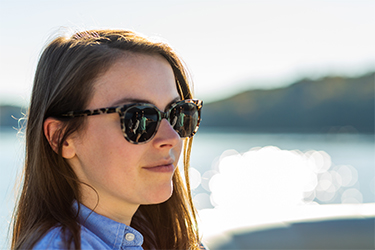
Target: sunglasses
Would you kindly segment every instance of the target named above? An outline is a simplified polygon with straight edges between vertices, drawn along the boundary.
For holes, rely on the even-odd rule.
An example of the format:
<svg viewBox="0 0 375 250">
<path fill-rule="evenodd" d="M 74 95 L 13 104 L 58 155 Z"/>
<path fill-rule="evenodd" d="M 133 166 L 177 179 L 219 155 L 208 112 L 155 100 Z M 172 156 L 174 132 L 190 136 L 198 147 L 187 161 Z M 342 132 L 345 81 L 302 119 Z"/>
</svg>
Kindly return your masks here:
<svg viewBox="0 0 375 250">
<path fill-rule="evenodd" d="M 173 103 L 167 107 L 164 112 L 160 111 L 155 105 L 147 103 L 135 103 L 116 107 L 102 108 L 93 110 L 73 111 L 63 114 L 61 116 L 70 118 L 103 114 L 118 113 L 121 120 L 121 129 L 126 140 L 134 144 L 142 144 L 151 140 L 157 132 L 162 119 L 166 119 L 181 138 L 188 138 L 193 136 L 198 130 L 201 119 L 201 110 L 203 103 L 201 100 L 188 99 Z"/>
</svg>

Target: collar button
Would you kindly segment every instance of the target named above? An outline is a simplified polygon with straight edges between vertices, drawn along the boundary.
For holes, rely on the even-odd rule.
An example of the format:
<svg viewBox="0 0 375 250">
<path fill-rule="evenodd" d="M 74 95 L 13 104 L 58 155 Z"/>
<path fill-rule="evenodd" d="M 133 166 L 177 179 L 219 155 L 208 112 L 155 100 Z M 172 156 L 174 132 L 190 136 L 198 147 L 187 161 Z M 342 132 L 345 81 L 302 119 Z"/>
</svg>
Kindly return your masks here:
<svg viewBox="0 0 375 250">
<path fill-rule="evenodd" d="M 128 241 L 133 241 L 135 239 L 135 235 L 131 233 L 127 233 L 125 236 L 125 239 Z"/>
</svg>

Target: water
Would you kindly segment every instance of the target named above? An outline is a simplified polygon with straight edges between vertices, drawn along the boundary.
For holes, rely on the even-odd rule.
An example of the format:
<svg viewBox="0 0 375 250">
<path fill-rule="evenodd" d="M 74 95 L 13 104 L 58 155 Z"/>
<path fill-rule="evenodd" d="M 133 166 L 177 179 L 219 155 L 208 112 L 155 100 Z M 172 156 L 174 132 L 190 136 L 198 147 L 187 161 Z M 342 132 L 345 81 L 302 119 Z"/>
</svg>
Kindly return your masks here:
<svg viewBox="0 0 375 250">
<path fill-rule="evenodd" d="M 229 134 L 217 133 L 198 133 L 194 139 L 194 143 L 191 161 L 191 166 L 196 169 L 202 174 L 213 169 L 217 169 L 219 162 L 219 158 L 225 150 L 232 149 L 242 154 L 255 147 L 262 148 L 269 146 L 274 146 L 286 153 L 295 151 L 302 152 L 306 152 L 323 151 L 323 153 L 327 153 L 330 161 L 327 171 L 339 171 L 339 167 L 346 166 L 355 169 L 358 175 L 357 182 L 352 185 L 360 191 L 363 197 L 361 203 L 375 202 L 375 183 L 374 179 L 375 173 L 375 150 L 374 135 L 354 134 L 251 134 L 233 133 Z M 270 152 L 264 159 L 275 157 L 276 152 Z M 333 200 L 329 202 L 319 202 L 322 203 L 339 203 Z M 271 167 L 265 163 L 261 166 L 265 168 Z M 281 162 L 276 162 L 273 167 L 281 165 Z M 198 194 L 201 191 L 199 186 L 196 191 Z"/>
<path fill-rule="evenodd" d="M 0 176 L 0 200 L 1 204 L 0 209 L 0 249 L 9 249 L 6 245 L 6 237 L 8 233 L 8 228 L 14 204 L 15 196 L 15 186 L 17 177 L 22 170 L 23 160 L 23 145 L 22 138 L 18 137 L 15 130 L 8 129 L 6 130 L 0 130 L 0 169 L 2 174 Z"/>
<path fill-rule="evenodd" d="M 373 135 L 347 134 L 332 134 L 328 135 L 314 134 L 253 134 L 210 132 L 199 131 L 195 137 L 191 159 L 191 176 L 195 201 L 199 209 L 218 207 L 225 207 L 229 200 L 231 204 L 246 205 L 244 201 L 266 205 L 285 200 L 292 203 L 299 201 L 302 191 L 304 196 L 303 201 L 323 204 L 332 203 L 375 203 L 375 148 Z M 18 136 L 14 130 L 1 130 L 0 135 L 0 166 L 2 174 L 0 176 L 0 199 L 2 203 L 0 207 L 0 247 L 6 249 L 6 238 L 10 217 L 14 204 L 14 190 L 15 182 L 22 169 L 23 159 L 23 138 Z M 304 181 L 297 181 L 303 177 L 313 181 L 306 186 Z M 303 175 L 308 172 L 298 172 L 303 168 L 309 171 L 309 175 Z"/>
</svg>

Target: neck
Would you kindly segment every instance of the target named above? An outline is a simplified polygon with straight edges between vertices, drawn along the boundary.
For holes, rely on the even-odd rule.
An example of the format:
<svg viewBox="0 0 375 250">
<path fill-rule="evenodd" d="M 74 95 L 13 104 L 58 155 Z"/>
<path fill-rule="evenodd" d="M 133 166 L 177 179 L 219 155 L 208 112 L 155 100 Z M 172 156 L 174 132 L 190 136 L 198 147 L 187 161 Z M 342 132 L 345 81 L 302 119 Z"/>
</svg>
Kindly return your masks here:
<svg viewBox="0 0 375 250">
<path fill-rule="evenodd" d="M 126 202 L 117 201 L 117 202 L 103 198 L 98 199 L 98 195 L 95 195 L 95 199 L 88 197 L 82 197 L 82 204 L 89 208 L 98 214 L 99 214 L 113 220 L 124 224 L 130 226 L 132 218 L 140 205 L 125 203 Z"/>
</svg>

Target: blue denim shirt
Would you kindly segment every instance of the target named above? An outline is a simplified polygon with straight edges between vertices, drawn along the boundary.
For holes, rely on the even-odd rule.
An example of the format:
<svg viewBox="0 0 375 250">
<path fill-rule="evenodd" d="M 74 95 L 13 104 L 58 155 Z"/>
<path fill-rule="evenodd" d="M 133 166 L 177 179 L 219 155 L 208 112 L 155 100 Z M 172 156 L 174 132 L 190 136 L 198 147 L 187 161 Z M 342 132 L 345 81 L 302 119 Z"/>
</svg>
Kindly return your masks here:
<svg viewBox="0 0 375 250">
<path fill-rule="evenodd" d="M 130 249 L 134 250 L 138 249 L 142 249 L 143 237 L 139 232 L 129 226 L 112 220 L 106 217 L 100 215 L 94 212 L 90 209 L 81 204 L 80 206 L 79 221 L 81 224 L 81 249 L 123 249 L 121 250 Z M 63 249 L 67 248 L 63 244 L 63 236 L 61 231 L 61 227 L 57 226 L 48 231 L 48 233 L 34 246 L 34 250 L 59 249 Z M 74 203 L 74 208 L 77 209 L 78 205 Z"/>
</svg>

